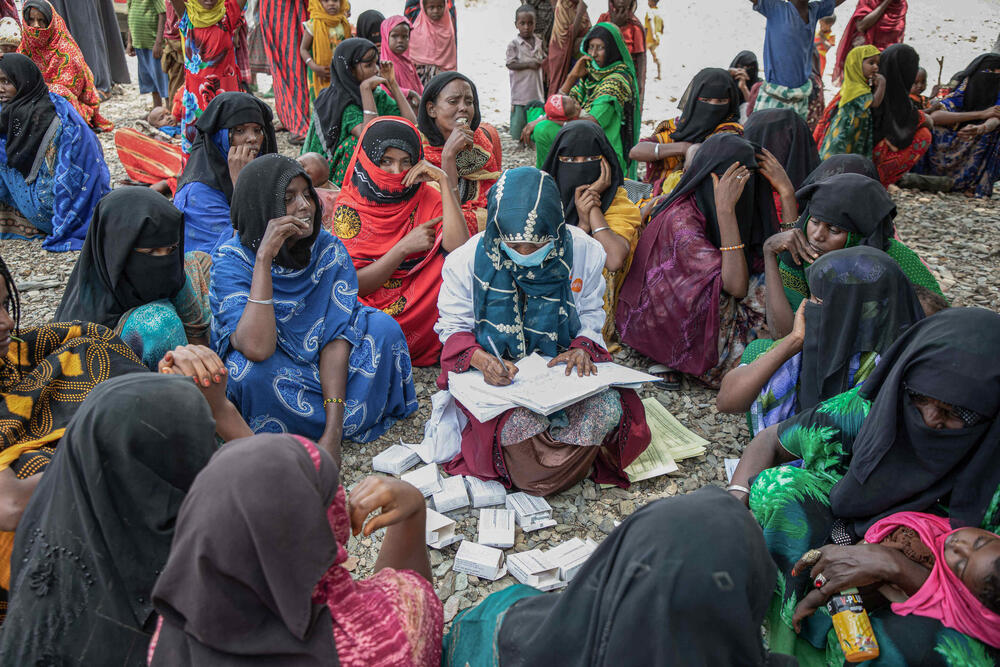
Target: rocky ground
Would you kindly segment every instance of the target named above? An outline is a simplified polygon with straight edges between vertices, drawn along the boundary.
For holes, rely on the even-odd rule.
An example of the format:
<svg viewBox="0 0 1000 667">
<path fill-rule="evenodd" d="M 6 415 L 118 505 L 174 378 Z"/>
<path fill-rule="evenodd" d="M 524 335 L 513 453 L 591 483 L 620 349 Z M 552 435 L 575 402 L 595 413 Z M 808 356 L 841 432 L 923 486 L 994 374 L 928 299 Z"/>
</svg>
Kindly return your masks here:
<svg viewBox="0 0 1000 667">
<path fill-rule="evenodd" d="M 680 392 L 667 392 L 649 386 L 640 393 L 657 398 L 686 426 L 711 442 L 705 456 L 681 462 L 677 473 L 635 484 L 630 490 L 602 489 L 588 480 L 550 499 L 558 526 L 525 535 L 518 529 L 514 551 L 553 546 L 575 535 L 601 540 L 614 528 L 614 523 L 654 499 L 691 491 L 707 484 L 725 485 L 724 458 L 738 458 L 749 437 L 743 417 L 718 414 L 714 392 L 686 383 Z M 953 305 L 985 307 L 1000 311 L 1000 215 L 996 201 L 967 199 L 963 196 L 894 191 L 900 212 L 897 222 L 901 238 L 920 254 L 939 278 Z M 0 241 L 0 253 L 11 269 L 22 291 L 24 326 L 51 321 L 77 253 L 46 253 L 38 242 Z M 348 490 L 371 472 L 371 457 L 400 440 L 420 442 L 439 368 L 414 370 L 421 410 L 377 442 L 366 445 L 348 444 L 345 448 L 343 476 Z M 431 553 L 438 593 L 445 604 L 445 618 L 450 621 L 456 613 L 515 581 L 510 575 L 494 583 L 451 571 L 457 545 Z M 137 99 L 136 88 L 130 85 L 104 105 L 103 112 L 118 125 L 127 125 L 143 114 L 144 102 Z M 380 535 L 351 542 L 349 567 L 359 575 L 370 573 L 377 555 Z M 533 163 L 533 154 L 519 148 L 504 135 L 505 168 Z M 478 511 L 467 509 L 451 513 L 461 532 L 474 539 L 477 531 Z M 125 176 L 116 156 L 111 135 L 101 135 L 115 185 Z M 643 370 L 651 363 L 641 355 L 626 348 L 617 354 L 617 361 Z M 298 152 L 287 143 L 288 133 L 278 133 L 281 151 L 292 156 Z"/>
</svg>

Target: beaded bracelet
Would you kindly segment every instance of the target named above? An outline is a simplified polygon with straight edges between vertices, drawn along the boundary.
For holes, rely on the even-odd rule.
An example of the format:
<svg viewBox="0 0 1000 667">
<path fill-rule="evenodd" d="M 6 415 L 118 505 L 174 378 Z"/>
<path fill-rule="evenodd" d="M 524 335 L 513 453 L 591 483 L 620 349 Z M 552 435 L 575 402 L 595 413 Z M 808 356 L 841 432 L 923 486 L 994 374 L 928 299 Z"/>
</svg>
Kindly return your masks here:
<svg viewBox="0 0 1000 667">
<path fill-rule="evenodd" d="M 745 243 L 741 243 L 733 246 L 723 247 L 719 247 L 720 251 L 730 251 L 741 250 L 745 248 Z"/>
<path fill-rule="evenodd" d="M 332 403 L 337 404 L 344 404 L 345 400 L 342 398 L 328 398 L 323 401 L 323 406 L 324 408 L 328 405 Z"/>
</svg>

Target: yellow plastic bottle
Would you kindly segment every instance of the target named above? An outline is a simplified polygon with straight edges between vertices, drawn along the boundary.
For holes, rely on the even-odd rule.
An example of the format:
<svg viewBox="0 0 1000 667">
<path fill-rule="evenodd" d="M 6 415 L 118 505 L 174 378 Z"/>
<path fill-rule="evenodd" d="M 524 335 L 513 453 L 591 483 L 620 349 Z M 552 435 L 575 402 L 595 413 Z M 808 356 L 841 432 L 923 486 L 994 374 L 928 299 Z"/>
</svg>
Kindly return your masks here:
<svg viewBox="0 0 1000 667">
<path fill-rule="evenodd" d="M 879 649 L 869 617 L 863 606 L 862 599 L 857 588 L 852 588 L 841 592 L 830 599 L 827 604 L 827 608 L 832 618 L 834 627 L 847 662 L 858 663 L 879 658 Z"/>
</svg>

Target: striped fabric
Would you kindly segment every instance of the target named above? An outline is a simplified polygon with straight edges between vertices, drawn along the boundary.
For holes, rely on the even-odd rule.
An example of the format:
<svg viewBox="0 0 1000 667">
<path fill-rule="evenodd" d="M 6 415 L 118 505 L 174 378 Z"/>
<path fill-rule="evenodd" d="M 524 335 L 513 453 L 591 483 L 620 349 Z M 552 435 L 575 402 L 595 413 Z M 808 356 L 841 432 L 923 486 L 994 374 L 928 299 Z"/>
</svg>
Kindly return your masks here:
<svg viewBox="0 0 1000 667">
<path fill-rule="evenodd" d="M 124 128 L 115 131 L 114 140 L 119 158 L 129 177 L 141 183 L 154 184 L 166 179 L 172 192 L 176 192 L 177 176 L 182 168 L 182 152 L 178 146 L 159 141 L 131 128 Z"/>
<path fill-rule="evenodd" d="M 284 127 L 297 136 L 305 136 L 308 130 L 310 118 L 310 104 L 308 94 L 308 84 L 306 68 L 299 55 L 299 47 L 303 34 L 303 22 L 308 19 L 307 3 L 303 0 L 260 0 L 259 13 L 265 48 L 271 63 L 276 112 Z"/>
</svg>

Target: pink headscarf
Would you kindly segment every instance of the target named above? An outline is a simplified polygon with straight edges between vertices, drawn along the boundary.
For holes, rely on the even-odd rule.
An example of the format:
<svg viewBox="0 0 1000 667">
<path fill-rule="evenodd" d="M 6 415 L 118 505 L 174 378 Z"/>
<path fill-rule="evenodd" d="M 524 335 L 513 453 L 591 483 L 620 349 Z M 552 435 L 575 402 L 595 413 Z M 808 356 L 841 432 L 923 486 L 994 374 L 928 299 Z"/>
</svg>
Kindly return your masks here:
<svg viewBox="0 0 1000 667">
<path fill-rule="evenodd" d="M 977 639 L 993 647 L 1000 647 L 1000 616 L 985 607 L 946 564 L 944 556 L 945 540 L 954 532 L 947 519 L 927 514 L 912 512 L 900 512 L 879 520 L 865 533 L 865 540 L 870 543 L 878 543 L 900 526 L 909 527 L 917 533 L 921 541 L 933 551 L 935 563 L 927 580 L 919 590 L 905 602 L 892 604 L 892 611 L 899 615 L 918 615 L 937 619 L 947 626 Z"/>
<path fill-rule="evenodd" d="M 416 65 L 435 65 L 446 71 L 453 71 L 457 69 L 457 48 L 455 40 L 455 29 L 447 7 L 441 19 L 435 22 L 429 18 L 424 7 L 426 0 L 421 0 L 421 11 L 413 25 L 409 51 L 410 58 Z"/>
<path fill-rule="evenodd" d="M 412 90 L 419 94 L 423 93 L 423 85 L 418 76 L 414 63 L 410 56 L 409 49 L 401 55 L 397 55 L 389 47 L 389 33 L 399 25 L 404 24 L 412 30 L 412 26 L 407 18 L 397 15 L 384 20 L 381 25 L 381 47 L 382 59 L 393 63 L 396 81 L 403 90 Z"/>
</svg>

